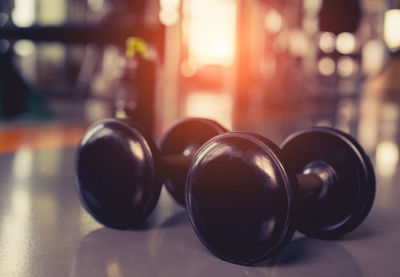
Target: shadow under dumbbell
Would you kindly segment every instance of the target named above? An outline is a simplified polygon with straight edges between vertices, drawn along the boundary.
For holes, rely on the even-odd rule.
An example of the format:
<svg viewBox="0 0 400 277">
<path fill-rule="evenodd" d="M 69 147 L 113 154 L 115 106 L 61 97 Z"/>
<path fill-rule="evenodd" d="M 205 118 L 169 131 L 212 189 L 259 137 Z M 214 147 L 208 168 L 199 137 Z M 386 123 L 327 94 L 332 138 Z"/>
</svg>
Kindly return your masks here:
<svg viewBox="0 0 400 277">
<path fill-rule="evenodd" d="M 351 241 L 355 240 L 364 239 L 378 235 L 381 232 L 372 226 L 360 226 L 360 228 L 358 228 L 355 230 L 339 239 L 341 241 Z"/>
<path fill-rule="evenodd" d="M 264 264 L 268 267 L 277 267 L 279 268 L 278 272 L 284 272 L 286 268 L 298 268 L 298 275 L 302 275 L 301 270 L 303 269 L 308 272 L 310 276 L 315 275 L 309 273 L 324 273 L 324 276 L 364 276 L 361 268 L 350 252 L 349 252 L 338 243 L 334 241 L 329 241 L 313 239 L 303 237 L 291 241 L 285 249 Z"/>
<path fill-rule="evenodd" d="M 136 231 L 144 231 L 153 229 L 158 228 L 171 228 L 185 223 L 185 222 L 189 223 L 189 220 L 188 220 L 186 211 L 182 210 L 178 210 L 180 211 L 175 211 L 175 213 L 171 216 L 165 220 L 160 222 L 160 221 L 162 217 L 157 211 L 153 212 L 146 220 L 137 226 L 127 230 Z"/>
<path fill-rule="evenodd" d="M 186 212 L 185 208 L 176 203 L 172 198 L 167 192 L 164 187 L 161 192 L 159 201 L 155 208 L 148 218 L 140 224 L 132 228 L 128 229 L 134 231 L 144 231 L 153 229 L 158 228 L 170 228 L 182 224 L 186 221 L 189 223 Z"/>
<path fill-rule="evenodd" d="M 186 211 L 179 211 L 171 217 L 166 220 L 162 223 L 160 227 L 163 228 L 167 228 L 172 227 L 186 223 L 190 223 L 189 222 L 188 216 Z"/>
<path fill-rule="evenodd" d="M 160 212 L 158 208 L 144 221 L 140 224 L 136 226 L 126 230 L 127 231 L 147 231 L 152 229 L 161 228 L 171 228 L 185 223 L 184 222 L 190 223 L 187 217 L 186 210 L 177 210 L 171 211 L 172 215 L 165 220 L 165 212 Z"/>
<path fill-rule="evenodd" d="M 301 263 L 309 260 L 313 253 L 310 253 L 312 246 L 309 239 L 305 237 L 303 238 L 299 238 L 291 240 L 286 248 L 285 248 L 275 256 L 260 265 L 271 266 L 284 266 L 290 264 Z"/>
<path fill-rule="evenodd" d="M 393 224 L 396 223 L 391 220 L 389 215 L 376 208 L 372 210 L 368 217 L 366 221 L 357 228 L 351 232 L 345 235 L 338 240 L 343 241 L 348 241 L 361 240 L 370 238 L 378 236 L 385 236 L 391 230 L 393 230 Z"/>
<path fill-rule="evenodd" d="M 158 215 L 156 211 L 153 211 L 147 219 L 138 225 L 126 230 L 139 231 L 144 231 L 156 228 L 158 227 Z"/>
</svg>

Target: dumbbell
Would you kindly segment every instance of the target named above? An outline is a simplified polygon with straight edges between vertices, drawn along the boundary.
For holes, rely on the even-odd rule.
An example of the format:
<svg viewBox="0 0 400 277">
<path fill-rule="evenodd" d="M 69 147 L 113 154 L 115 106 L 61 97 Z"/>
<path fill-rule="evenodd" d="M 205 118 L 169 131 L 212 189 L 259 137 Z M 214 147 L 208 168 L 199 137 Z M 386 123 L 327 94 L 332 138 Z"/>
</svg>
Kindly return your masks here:
<svg viewBox="0 0 400 277">
<path fill-rule="evenodd" d="M 321 239 L 335 239 L 353 230 L 364 220 L 372 206 L 375 193 L 375 176 L 370 160 L 356 140 L 349 135 L 334 129 L 317 127 L 297 132 L 285 140 L 280 149 L 273 143 L 260 135 L 235 132 L 222 134 L 210 140 L 200 148 L 194 157 L 188 172 L 185 197 L 191 224 L 203 244 L 214 254 L 224 260 L 234 263 L 246 265 L 262 262 L 273 256 L 283 249 L 293 236 L 295 228 L 309 237 Z"/>
<path fill-rule="evenodd" d="M 102 120 L 92 125 L 83 136 L 77 149 L 76 160 L 77 190 L 84 207 L 97 221 L 108 227 L 119 229 L 135 228 L 148 217 L 157 203 L 163 181 L 166 181 L 167 189 L 180 204 L 184 205 L 184 190 L 187 170 L 194 153 L 200 146 L 211 138 L 226 131 L 222 126 L 212 120 L 196 118 L 181 121 L 168 131 L 162 141 L 160 151 L 151 138 L 141 127 L 127 120 L 115 119 Z"/>
</svg>

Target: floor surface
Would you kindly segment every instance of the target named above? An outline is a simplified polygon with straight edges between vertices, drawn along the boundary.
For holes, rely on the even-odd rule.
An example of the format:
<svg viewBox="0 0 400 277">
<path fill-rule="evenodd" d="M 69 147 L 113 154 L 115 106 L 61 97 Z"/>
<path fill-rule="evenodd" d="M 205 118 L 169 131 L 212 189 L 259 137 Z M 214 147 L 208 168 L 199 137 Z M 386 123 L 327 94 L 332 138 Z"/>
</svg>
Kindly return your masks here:
<svg viewBox="0 0 400 277">
<path fill-rule="evenodd" d="M 268 276 L 363 276 L 367 277 L 384 276 L 400 276 L 400 264 L 398 256 L 400 249 L 400 200 L 399 148 L 400 136 L 399 125 L 400 111 L 398 103 L 371 99 L 361 105 L 360 118 L 356 119 L 358 128 L 354 129 L 349 124 L 349 131 L 358 138 L 369 154 L 374 164 L 377 177 L 377 191 L 374 205 L 368 217 L 359 228 L 337 241 L 327 241 L 311 239 L 297 233 L 286 249 L 263 265 L 248 267 L 231 264 L 220 260 L 211 254 L 200 242 L 192 230 L 184 209 L 173 202 L 172 198 L 163 190 L 160 201 L 147 223 L 138 230 L 121 231 L 104 228 L 89 216 L 81 206 L 75 190 L 74 160 L 75 156 L 74 139 L 67 139 L 65 148 L 58 144 L 48 147 L 44 144 L 24 143 L 4 148 L 0 156 L 0 276 L 97 276 Z"/>
</svg>

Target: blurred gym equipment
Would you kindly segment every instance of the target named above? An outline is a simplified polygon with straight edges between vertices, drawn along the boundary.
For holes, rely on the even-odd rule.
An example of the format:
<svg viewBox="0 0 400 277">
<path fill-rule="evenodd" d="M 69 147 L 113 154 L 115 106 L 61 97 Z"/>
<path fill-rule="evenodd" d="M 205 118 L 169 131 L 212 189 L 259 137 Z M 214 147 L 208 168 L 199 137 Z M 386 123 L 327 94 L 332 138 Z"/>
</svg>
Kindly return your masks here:
<svg viewBox="0 0 400 277">
<path fill-rule="evenodd" d="M 12 24 L 4 24 L 0 29 L 0 38 L 8 43 L 19 43 L 28 40 L 40 43 L 51 42 L 67 45 L 82 44 L 92 48 L 96 45 L 104 55 L 96 53 L 99 59 L 107 59 L 107 47 L 115 44 L 117 53 L 114 57 L 117 61 L 117 67 L 107 69 L 107 74 L 112 74 L 108 81 L 112 83 L 118 82 L 117 87 L 112 87 L 105 93 L 96 94 L 92 86 L 99 78 L 104 78 L 101 67 L 95 72 L 99 65 L 93 64 L 94 60 L 93 52 L 90 48 L 85 51 L 82 62 L 78 67 L 78 71 L 74 73 L 75 79 L 68 89 L 59 86 L 52 89 L 56 92 L 48 93 L 44 96 L 57 94 L 57 89 L 65 96 L 69 98 L 76 96 L 78 99 L 99 98 L 109 103 L 114 115 L 121 117 L 130 117 L 146 128 L 149 132 L 153 132 L 154 124 L 154 109 L 157 68 L 156 63 L 162 62 L 164 49 L 164 26 L 160 24 L 149 24 L 144 17 L 146 6 L 145 1 L 117 1 L 113 5 L 113 9 L 98 22 L 74 24 L 70 23 L 58 26 L 41 26 L 17 27 Z M 125 57 L 125 51 L 129 46 L 129 42 L 134 38 L 141 38 L 146 45 L 146 49 L 149 53 Z M 13 95 L 10 88 L 5 87 L 4 95 Z M 3 65 L 10 71 L 13 67 L 10 62 Z M 21 85 L 30 81 L 19 77 Z M 22 96 L 16 102 L 23 103 L 26 97 Z M 104 87 L 110 86 L 110 84 L 101 84 L 100 90 Z M 7 100 L 5 106 L 10 107 Z M 16 72 L 14 75 L 21 76 Z"/>
</svg>

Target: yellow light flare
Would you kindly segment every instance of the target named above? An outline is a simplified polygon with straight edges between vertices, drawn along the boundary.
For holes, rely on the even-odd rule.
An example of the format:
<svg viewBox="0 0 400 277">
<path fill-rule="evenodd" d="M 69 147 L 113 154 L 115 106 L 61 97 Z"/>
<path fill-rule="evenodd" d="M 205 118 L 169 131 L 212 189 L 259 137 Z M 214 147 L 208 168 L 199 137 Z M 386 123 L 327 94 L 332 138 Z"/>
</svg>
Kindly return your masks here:
<svg viewBox="0 0 400 277">
<path fill-rule="evenodd" d="M 233 63 L 235 52 L 236 29 L 237 3 L 235 0 L 186 0 L 184 3 L 184 20 L 183 24 L 184 34 L 184 40 L 188 47 L 189 59 L 199 64 L 203 64 L 228 66 Z"/>
<path fill-rule="evenodd" d="M 131 59 L 135 57 L 136 53 L 138 53 L 141 57 L 145 57 L 146 56 L 147 48 L 147 44 L 145 40 L 139 37 L 129 37 L 126 41 L 126 51 L 125 56 L 129 59 Z"/>
</svg>

